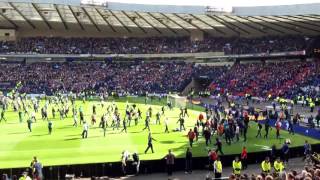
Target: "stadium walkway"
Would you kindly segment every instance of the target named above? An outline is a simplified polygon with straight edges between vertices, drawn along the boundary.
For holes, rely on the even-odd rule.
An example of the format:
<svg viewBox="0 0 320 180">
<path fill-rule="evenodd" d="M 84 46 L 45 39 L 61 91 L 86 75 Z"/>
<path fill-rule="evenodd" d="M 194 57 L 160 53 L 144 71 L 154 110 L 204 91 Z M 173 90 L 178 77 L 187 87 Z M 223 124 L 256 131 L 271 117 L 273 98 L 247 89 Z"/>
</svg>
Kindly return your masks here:
<svg viewBox="0 0 320 180">
<path fill-rule="evenodd" d="M 185 174 L 185 173 L 181 171 L 177 172 L 174 172 L 173 177 L 172 175 L 171 180 L 204 180 L 208 176 L 209 172 L 205 170 L 197 170 L 190 174 Z M 169 178 L 165 172 L 163 173 L 157 173 L 144 175 L 134 176 L 130 176 L 115 178 L 109 178 L 112 180 L 160 180 L 164 180 L 169 179 Z M 302 158 L 294 158 L 289 160 L 289 163 L 287 167 L 288 170 L 297 170 L 298 172 L 302 170 L 303 169 L 305 164 L 302 160 Z M 260 164 L 251 164 L 253 165 L 249 165 L 247 169 L 243 171 L 243 173 L 247 173 L 250 177 L 251 174 L 257 174 L 261 172 Z M 223 176 L 228 177 L 232 172 L 232 171 L 231 167 L 227 167 L 223 169 Z"/>
</svg>

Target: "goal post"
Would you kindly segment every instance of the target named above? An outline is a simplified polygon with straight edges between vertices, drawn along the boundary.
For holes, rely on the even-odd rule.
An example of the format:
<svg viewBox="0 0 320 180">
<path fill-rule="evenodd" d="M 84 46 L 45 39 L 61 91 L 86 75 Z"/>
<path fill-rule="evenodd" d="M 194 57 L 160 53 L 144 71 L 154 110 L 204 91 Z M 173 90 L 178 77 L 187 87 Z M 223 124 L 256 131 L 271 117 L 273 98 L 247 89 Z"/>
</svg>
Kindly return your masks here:
<svg viewBox="0 0 320 180">
<path fill-rule="evenodd" d="M 188 105 L 187 104 L 188 101 L 186 96 L 180 96 L 176 94 L 169 94 L 167 97 L 167 102 L 168 104 L 171 103 L 171 106 L 174 107 L 180 108 L 184 108 Z"/>
</svg>

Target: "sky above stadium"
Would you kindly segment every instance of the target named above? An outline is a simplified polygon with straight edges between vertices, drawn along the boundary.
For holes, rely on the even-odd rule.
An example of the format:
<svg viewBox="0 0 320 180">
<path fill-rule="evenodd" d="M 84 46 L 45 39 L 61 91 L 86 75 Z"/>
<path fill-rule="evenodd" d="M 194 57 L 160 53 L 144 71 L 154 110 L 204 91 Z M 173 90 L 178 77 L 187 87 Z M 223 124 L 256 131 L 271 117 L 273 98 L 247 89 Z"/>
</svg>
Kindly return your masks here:
<svg viewBox="0 0 320 180">
<path fill-rule="evenodd" d="M 142 4 L 165 5 L 192 5 L 197 6 L 195 5 L 206 6 L 256 6 L 260 6 L 279 5 L 302 4 L 311 3 L 320 3 L 320 0 L 215 0 L 217 1 L 211 0 L 133 0 L 109 0 L 107 1 L 112 2 L 129 3 Z M 96 2 L 98 1 L 105 2 L 105 0 L 93 0 Z"/>
</svg>

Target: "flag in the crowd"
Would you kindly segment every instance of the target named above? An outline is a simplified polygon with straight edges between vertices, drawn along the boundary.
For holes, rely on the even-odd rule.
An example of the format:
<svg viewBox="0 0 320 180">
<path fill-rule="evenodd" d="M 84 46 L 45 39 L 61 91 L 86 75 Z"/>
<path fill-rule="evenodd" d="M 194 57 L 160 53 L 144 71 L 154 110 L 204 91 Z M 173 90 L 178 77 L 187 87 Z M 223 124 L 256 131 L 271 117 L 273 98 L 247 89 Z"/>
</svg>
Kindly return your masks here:
<svg viewBox="0 0 320 180">
<path fill-rule="evenodd" d="M 192 104 L 197 104 L 195 105 L 201 104 L 201 101 L 198 99 L 193 99 L 192 102 Z"/>
</svg>

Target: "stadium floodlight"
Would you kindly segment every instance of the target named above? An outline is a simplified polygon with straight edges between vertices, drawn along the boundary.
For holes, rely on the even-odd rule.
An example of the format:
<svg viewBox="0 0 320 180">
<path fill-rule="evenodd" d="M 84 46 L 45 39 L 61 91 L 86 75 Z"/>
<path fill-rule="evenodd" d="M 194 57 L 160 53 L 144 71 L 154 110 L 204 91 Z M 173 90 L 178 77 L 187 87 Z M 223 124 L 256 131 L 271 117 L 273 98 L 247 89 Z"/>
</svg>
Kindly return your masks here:
<svg viewBox="0 0 320 180">
<path fill-rule="evenodd" d="M 108 2 L 105 0 L 81 0 L 81 4 L 88 5 L 99 6 L 108 7 Z"/>
<path fill-rule="evenodd" d="M 232 7 L 230 6 L 221 7 L 215 6 L 206 6 L 205 13 L 208 14 L 230 14 L 232 11 Z"/>
</svg>

